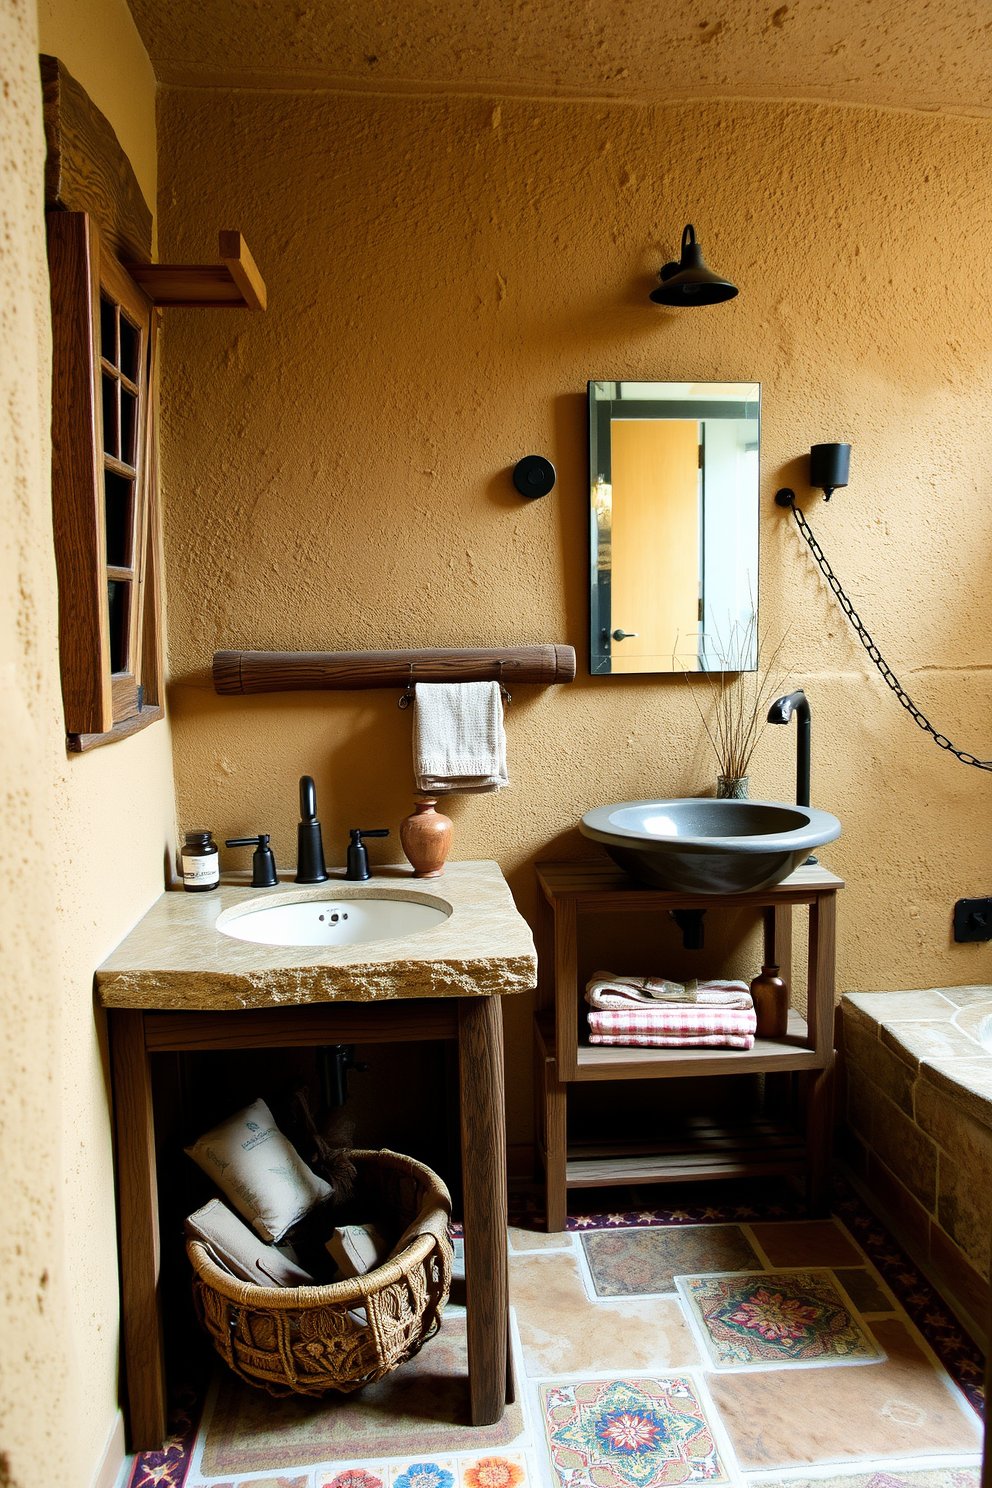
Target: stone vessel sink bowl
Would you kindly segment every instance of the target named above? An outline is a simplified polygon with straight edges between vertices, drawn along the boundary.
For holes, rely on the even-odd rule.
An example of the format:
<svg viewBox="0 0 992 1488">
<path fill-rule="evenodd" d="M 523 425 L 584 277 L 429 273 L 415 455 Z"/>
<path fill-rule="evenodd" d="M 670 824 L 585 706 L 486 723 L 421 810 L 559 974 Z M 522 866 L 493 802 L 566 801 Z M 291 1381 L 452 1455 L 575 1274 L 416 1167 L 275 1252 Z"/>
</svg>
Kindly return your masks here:
<svg viewBox="0 0 992 1488">
<path fill-rule="evenodd" d="M 354 897 L 311 897 L 295 902 L 281 902 L 258 908 L 253 905 L 226 911 L 217 920 L 216 928 L 227 936 L 264 945 L 338 947 L 405 937 L 442 925 L 451 913 L 451 906 L 441 899 L 424 897 L 415 901 L 385 895 Z"/>
<path fill-rule="evenodd" d="M 842 825 L 833 815 L 814 808 L 769 801 L 682 798 L 667 800 L 634 801 L 596 808 L 582 816 L 581 833 L 603 844 L 614 861 L 635 878 L 652 887 L 704 894 L 738 893 L 768 887 L 787 877 L 814 849 L 839 837 Z"/>
</svg>

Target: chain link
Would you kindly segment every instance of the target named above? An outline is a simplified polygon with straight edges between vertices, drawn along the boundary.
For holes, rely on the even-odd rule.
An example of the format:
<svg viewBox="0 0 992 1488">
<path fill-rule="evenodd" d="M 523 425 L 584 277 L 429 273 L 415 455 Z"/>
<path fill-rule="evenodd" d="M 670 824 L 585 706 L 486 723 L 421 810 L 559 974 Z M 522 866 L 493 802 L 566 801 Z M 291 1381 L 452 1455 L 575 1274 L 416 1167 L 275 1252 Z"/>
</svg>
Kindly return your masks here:
<svg viewBox="0 0 992 1488">
<path fill-rule="evenodd" d="M 929 734 L 940 748 L 950 752 L 963 763 L 984 770 L 992 770 L 992 761 L 981 761 L 971 754 L 956 748 L 945 735 L 938 732 L 908 695 L 880 653 L 878 648 L 841 586 L 804 515 L 793 502 L 788 502 L 795 520 L 819 567 L 857 633 L 858 637 L 883 679 L 920 728 Z"/>
</svg>

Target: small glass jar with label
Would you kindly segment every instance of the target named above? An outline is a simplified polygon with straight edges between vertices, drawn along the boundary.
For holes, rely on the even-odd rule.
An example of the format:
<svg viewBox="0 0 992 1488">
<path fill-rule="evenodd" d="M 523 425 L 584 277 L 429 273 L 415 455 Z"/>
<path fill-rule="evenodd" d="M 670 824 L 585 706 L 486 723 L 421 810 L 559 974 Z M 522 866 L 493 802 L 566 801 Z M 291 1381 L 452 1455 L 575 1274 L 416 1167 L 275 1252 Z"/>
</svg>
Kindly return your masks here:
<svg viewBox="0 0 992 1488">
<path fill-rule="evenodd" d="M 219 884 L 219 851 L 210 831 L 196 830 L 185 833 L 185 843 L 181 850 L 181 864 L 184 889 L 189 892 L 204 892 L 217 888 Z"/>
</svg>

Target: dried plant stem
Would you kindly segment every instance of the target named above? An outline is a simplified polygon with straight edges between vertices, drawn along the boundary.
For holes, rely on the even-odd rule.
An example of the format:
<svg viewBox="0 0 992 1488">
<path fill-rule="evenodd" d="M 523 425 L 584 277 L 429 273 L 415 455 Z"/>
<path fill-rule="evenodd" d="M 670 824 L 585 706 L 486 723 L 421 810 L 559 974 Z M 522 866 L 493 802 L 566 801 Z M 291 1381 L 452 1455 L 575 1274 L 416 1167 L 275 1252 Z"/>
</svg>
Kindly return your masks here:
<svg viewBox="0 0 992 1488">
<path fill-rule="evenodd" d="M 758 636 L 756 614 L 742 628 L 735 626 L 727 646 L 716 651 L 723 665 L 723 671 L 695 673 L 682 666 L 692 699 L 718 763 L 720 774 L 731 779 L 740 779 L 748 774 L 751 760 L 767 721 L 767 711 L 772 701 L 783 692 L 788 672 L 779 670 L 778 663 L 786 638 L 784 634 L 769 654 L 768 636 Z M 692 684 L 696 676 L 705 677 L 709 698 L 708 717 Z M 740 659 L 756 653 L 756 670 L 751 672 L 737 670 Z"/>
</svg>

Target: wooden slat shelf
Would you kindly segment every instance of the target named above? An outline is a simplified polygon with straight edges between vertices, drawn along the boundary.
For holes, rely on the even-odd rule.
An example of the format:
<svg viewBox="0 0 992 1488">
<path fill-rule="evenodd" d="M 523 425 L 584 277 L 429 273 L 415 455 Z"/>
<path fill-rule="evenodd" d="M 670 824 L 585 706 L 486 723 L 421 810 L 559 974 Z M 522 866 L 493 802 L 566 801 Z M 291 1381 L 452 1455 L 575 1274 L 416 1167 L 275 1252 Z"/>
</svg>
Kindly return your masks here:
<svg viewBox="0 0 992 1488">
<path fill-rule="evenodd" d="M 821 866 L 801 866 L 781 882 L 764 889 L 729 895 L 693 894 L 655 889 L 637 883 L 618 866 L 603 860 L 576 863 L 541 862 L 536 865 L 539 882 L 549 902 L 573 898 L 580 913 L 626 910 L 646 911 L 679 907 L 707 908 L 807 903 L 824 891 L 834 891 L 845 887 L 845 881 Z"/>
<path fill-rule="evenodd" d="M 576 1080 L 656 1078 L 739 1074 L 816 1069 L 825 1067 L 830 1057 L 829 1051 L 818 1053 L 809 1046 L 807 1024 L 794 1010 L 789 1013 L 789 1031 L 784 1039 L 756 1038 L 751 1050 L 726 1048 L 658 1049 L 630 1046 L 578 1045 Z"/>
<path fill-rule="evenodd" d="M 667 1140 L 632 1142 L 568 1142 L 565 1175 L 566 1188 L 612 1186 L 646 1182 L 697 1181 L 715 1177 L 727 1178 L 803 1174 L 808 1166 L 804 1135 L 784 1123 L 755 1119 L 734 1125 L 704 1117 L 687 1119 Z"/>
</svg>

